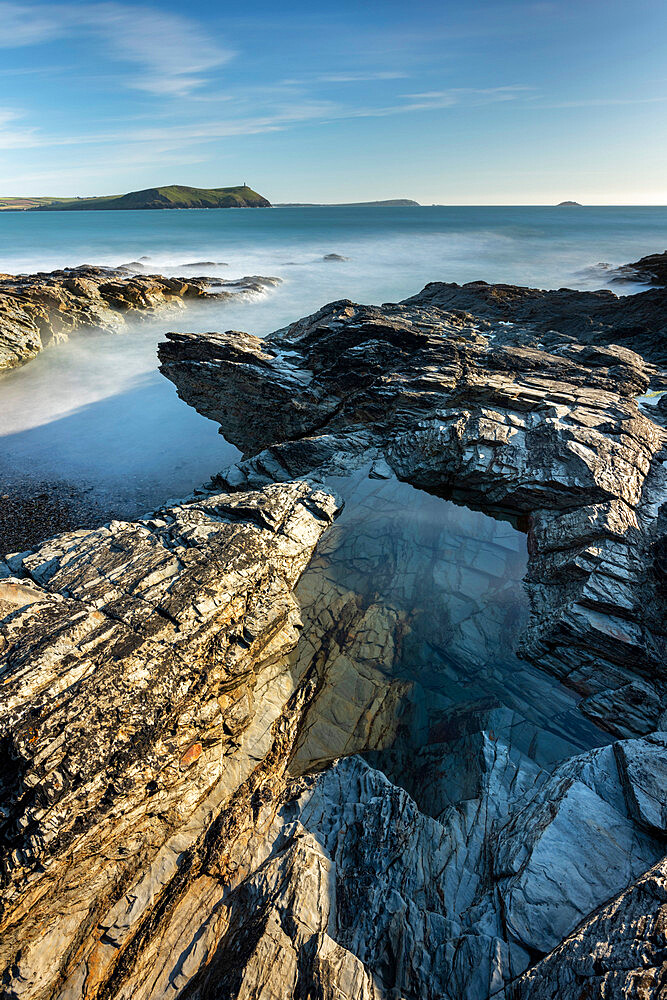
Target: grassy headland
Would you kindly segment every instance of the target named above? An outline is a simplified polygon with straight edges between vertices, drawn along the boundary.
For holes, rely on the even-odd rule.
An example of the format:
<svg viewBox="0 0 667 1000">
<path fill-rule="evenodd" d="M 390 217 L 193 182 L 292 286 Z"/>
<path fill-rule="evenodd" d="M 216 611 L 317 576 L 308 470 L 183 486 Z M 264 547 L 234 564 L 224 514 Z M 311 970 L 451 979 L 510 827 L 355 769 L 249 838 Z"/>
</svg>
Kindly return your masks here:
<svg viewBox="0 0 667 1000">
<path fill-rule="evenodd" d="M 178 185 L 145 189 L 121 195 L 68 199 L 43 197 L 37 198 L 0 198 L 0 210 L 53 211 L 119 210 L 201 208 L 257 207 L 271 207 L 269 201 L 246 185 L 214 189 L 203 189 Z"/>
</svg>

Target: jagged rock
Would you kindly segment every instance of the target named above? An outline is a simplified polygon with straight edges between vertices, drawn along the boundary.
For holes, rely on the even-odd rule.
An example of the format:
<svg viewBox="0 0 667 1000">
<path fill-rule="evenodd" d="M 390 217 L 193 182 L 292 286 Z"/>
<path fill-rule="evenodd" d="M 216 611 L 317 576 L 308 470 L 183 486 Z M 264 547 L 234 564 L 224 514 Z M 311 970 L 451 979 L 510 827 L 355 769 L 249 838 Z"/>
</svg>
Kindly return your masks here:
<svg viewBox="0 0 667 1000">
<path fill-rule="evenodd" d="M 599 997 L 609 1000 L 659 1000 L 664 994 L 667 983 L 665 956 L 667 945 L 667 860 L 663 859 L 609 903 L 585 921 L 540 963 L 520 977 L 509 991 L 509 1000 L 578 1000 L 582 997 Z"/>
<path fill-rule="evenodd" d="M 667 251 L 664 252 L 646 256 L 637 261 L 623 266 L 616 271 L 621 279 L 667 287 Z"/>
<path fill-rule="evenodd" d="M 0 633 L 3 886 L 0 930 L 3 988 L 9 1000 L 489 1000 L 581 1000 L 583 995 L 654 1000 L 664 991 L 667 744 L 664 677 L 665 423 L 663 411 L 634 398 L 661 384 L 661 291 L 627 304 L 606 295 L 475 286 L 429 286 L 418 300 L 375 308 L 337 302 L 265 340 L 238 333 L 173 336 L 161 352 L 163 368 L 184 398 L 218 421 L 247 457 L 196 494 L 141 521 L 64 534 L 0 563 Z M 643 357 L 628 348 L 650 343 Z"/>
<path fill-rule="evenodd" d="M 299 612 L 291 592 L 318 539 L 337 509 L 332 497 L 303 483 L 270 487 L 258 493 L 217 496 L 159 510 L 151 519 L 62 535 L 35 550 L 10 557 L 0 588 L 0 655 L 4 697 L 0 713 L 2 740 L 2 966 L 7 997 L 39 997 L 107 989 L 130 959 L 169 893 L 183 894 L 206 858 L 231 848 L 234 823 L 248 822 L 253 795 L 268 792 L 287 764 L 300 716 L 313 693 L 312 680 L 291 674 L 283 659 L 298 639 Z"/>
<path fill-rule="evenodd" d="M 597 907 L 662 854 L 662 842 L 637 834 L 623 795 L 611 747 L 571 759 L 550 777 L 511 742 L 516 717 L 496 712 L 486 716 L 494 730 L 463 735 L 448 744 L 433 745 L 408 760 L 377 755 L 398 785 L 357 757 L 342 760 L 318 776 L 302 778 L 286 789 L 283 806 L 268 805 L 259 819 L 260 833 L 248 841 L 244 862 L 253 870 L 224 900 L 215 920 L 225 930 L 195 973 L 183 996 L 195 998 L 225 997 L 404 997 L 410 1000 L 473 1000 L 502 994 L 536 958 L 576 925 L 583 907 Z M 403 787 L 407 778 L 428 801 L 432 813 L 422 811 Z M 656 752 L 649 741 L 637 740 L 635 754 Z M 607 837 L 608 854 L 599 851 L 599 835 Z M 501 866 L 507 857 L 513 858 L 507 871 Z"/>
<path fill-rule="evenodd" d="M 151 315 L 158 309 L 166 306 L 181 307 L 185 301 L 195 299 L 223 299 L 235 294 L 256 292 L 279 282 L 274 278 L 248 277 L 229 282 L 207 277 L 180 278 L 131 273 L 137 269 L 132 265 L 115 269 L 85 265 L 80 267 L 30 275 L 0 275 L 0 372 L 32 360 L 49 343 L 65 340 L 76 329 L 97 328 L 114 332 L 125 326 L 127 316 Z"/>
<path fill-rule="evenodd" d="M 583 711 L 618 735 L 649 732 L 657 726 L 666 702 L 664 594 L 653 572 L 653 553 L 662 536 L 660 509 L 667 496 L 664 462 L 667 435 L 656 414 L 633 399 L 665 378 L 657 367 L 665 337 L 665 292 L 658 291 L 618 300 L 612 293 L 547 292 L 477 283 L 468 286 L 432 285 L 404 304 L 366 307 L 338 301 L 264 340 L 245 334 L 173 334 L 160 347 L 161 369 L 186 401 L 220 424 L 225 435 L 245 452 L 247 460 L 218 480 L 228 488 L 308 474 L 338 474 L 369 461 L 419 488 L 522 521 L 529 533 L 529 577 L 533 615 L 523 640 L 523 654 L 585 696 Z M 650 344 L 649 361 L 609 338 L 629 339 L 632 321 L 633 343 Z"/>
</svg>

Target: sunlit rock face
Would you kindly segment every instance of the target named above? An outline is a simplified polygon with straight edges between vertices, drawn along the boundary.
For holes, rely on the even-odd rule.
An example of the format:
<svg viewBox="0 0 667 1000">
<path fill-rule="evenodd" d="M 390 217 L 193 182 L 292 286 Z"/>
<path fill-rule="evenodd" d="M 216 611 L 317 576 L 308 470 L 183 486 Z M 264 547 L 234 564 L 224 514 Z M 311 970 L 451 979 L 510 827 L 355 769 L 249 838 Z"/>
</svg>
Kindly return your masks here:
<svg viewBox="0 0 667 1000">
<path fill-rule="evenodd" d="M 181 397 L 221 424 L 223 432 L 247 453 L 247 460 L 219 480 L 226 487 L 309 474 L 337 474 L 368 462 L 421 489 L 485 510 L 524 520 L 528 531 L 531 619 L 520 642 L 522 654 L 584 696 L 582 712 L 617 736 L 646 733 L 658 726 L 665 704 L 665 602 L 653 569 L 655 549 L 666 533 L 660 512 L 666 498 L 664 409 L 638 403 L 635 397 L 664 382 L 659 351 L 646 348 L 646 358 L 628 348 L 634 329 L 638 346 L 663 342 L 665 322 L 663 290 L 621 300 L 609 293 L 543 292 L 480 284 L 464 286 L 432 285 L 404 304 L 369 307 L 338 301 L 264 340 L 246 334 L 174 335 L 160 349 L 163 373 L 175 382 Z M 617 330 L 623 347 L 612 339 Z"/>
<path fill-rule="evenodd" d="M 208 277 L 171 277 L 137 274 L 131 267 L 109 268 L 85 265 L 78 267 L 29 275 L 0 275 L 0 372 L 19 366 L 31 360 L 47 345 L 67 340 L 69 335 L 78 330 L 100 329 L 111 333 L 125 328 L 127 317 L 150 316 L 160 309 L 182 307 L 187 301 L 230 298 L 235 295 L 251 294 L 279 283 L 276 278 L 247 277 L 230 282 Z"/>
<path fill-rule="evenodd" d="M 114 995 L 127 963 L 148 961 L 160 907 L 173 908 L 211 864 L 226 872 L 228 848 L 252 818 L 254 795 L 269 795 L 287 766 L 303 712 L 315 689 L 314 678 L 293 674 L 285 657 L 298 641 L 299 609 L 292 590 L 337 507 L 330 495 L 297 482 L 243 494 L 210 496 L 197 502 L 163 508 L 147 520 L 61 535 L 35 550 L 8 557 L 0 584 L 0 668 L 4 690 L 0 718 L 2 741 L 2 927 L 0 953 L 7 997 Z"/>
<path fill-rule="evenodd" d="M 664 985 L 667 737 L 664 731 L 664 411 L 635 398 L 662 379 L 655 351 L 643 357 L 603 339 L 627 309 L 620 299 L 482 287 L 430 286 L 416 302 L 379 309 L 337 302 L 263 342 L 247 334 L 175 335 L 162 352 L 165 374 L 247 452 L 243 462 L 216 475 L 210 486 L 139 521 L 62 535 L 0 563 L 3 903 L 0 928 L 3 988 L 9 1000 L 492 1000 L 654 999 Z M 654 292 L 628 310 L 648 337 L 660 329 Z"/>
</svg>

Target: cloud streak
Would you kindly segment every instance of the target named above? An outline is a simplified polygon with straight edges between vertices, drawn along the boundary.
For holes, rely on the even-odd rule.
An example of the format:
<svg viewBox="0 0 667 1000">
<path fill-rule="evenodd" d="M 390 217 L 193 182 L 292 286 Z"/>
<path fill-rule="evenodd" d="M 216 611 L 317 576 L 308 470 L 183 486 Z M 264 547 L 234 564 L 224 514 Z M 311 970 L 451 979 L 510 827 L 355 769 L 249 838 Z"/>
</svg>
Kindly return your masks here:
<svg viewBox="0 0 667 1000">
<path fill-rule="evenodd" d="M 208 33 L 186 17 L 146 6 L 112 2 L 95 3 L 76 6 L 72 4 L 33 4 L 21 5 L 0 1 L 0 18 L 3 25 L 0 46 L 5 49 L 38 45 L 64 37 L 93 37 L 112 60 L 137 68 L 119 79 L 124 86 L 144 91 L 155 96 L 184 96 L 204 86 L 209 81 L 209 74 L 233 58 L 234 52 L 212 41 Z"/>
<path fill-rule="evenodd" d="M 8 144 L 4 148 L 32 148 L 58 146 L 103 145 L 108 143 L 128 145 L 155 144 L 163 148 L 171 148 L 178 144 L 204 144 L 226 137 L 276 132 L 306 124 L 325 125 L 329 123 L 360 118 L 376 118 L 442 110 L 459 106 L 476 107 L 533 96 L 533 89 L 519 84 L 485 89 L 463 88 L 404 95 L 398 103 L 386 105 L 353 107 L 329 100 L 283 100 L 267 106 L 263 113 L 257 114 L 256 102 L 252 102 L 253 112 L 239 98 L 235 104 L 236 112 L 234 116 L 136 129 L 124 127 L 121 131 L 101 131 L 74 135 L 52 136 L 42 135 L 31 129 L 18 129 L 13 135 L 9 128 L 4 136 Z M 2 120 L 0 116 L 0 145 L 3 145 Z"/>
</svg>

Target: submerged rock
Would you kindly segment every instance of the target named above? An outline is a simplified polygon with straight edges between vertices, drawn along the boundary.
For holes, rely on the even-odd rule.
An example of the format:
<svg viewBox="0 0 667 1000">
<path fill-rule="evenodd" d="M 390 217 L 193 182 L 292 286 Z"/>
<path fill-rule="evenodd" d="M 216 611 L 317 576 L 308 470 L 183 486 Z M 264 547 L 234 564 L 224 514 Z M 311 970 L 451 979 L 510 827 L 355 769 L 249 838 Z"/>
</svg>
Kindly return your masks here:
<svg viewBox="0 0 667 1000">
<path fill-rule="evenodd" d="M 0 275 L 0 372 L 32 360 L 48 343 L 65 340 L 76 329 L 99 328 L 113 332 L 123 328 L 127 316 L 150 315 L 163 306 L 182 306 L 185 301 L 193 299 L 218 299 L 245 292 L 255 292 L 278 282 L 275 278 L 248 277 L 229 282 L 209 277 L 183 278 L 131 273 L 145 267 L 139 262 L 134 262 L 123 267 L 114 269 L 85 265 L 80 267 L 32 275 Z"/>
</svg>

